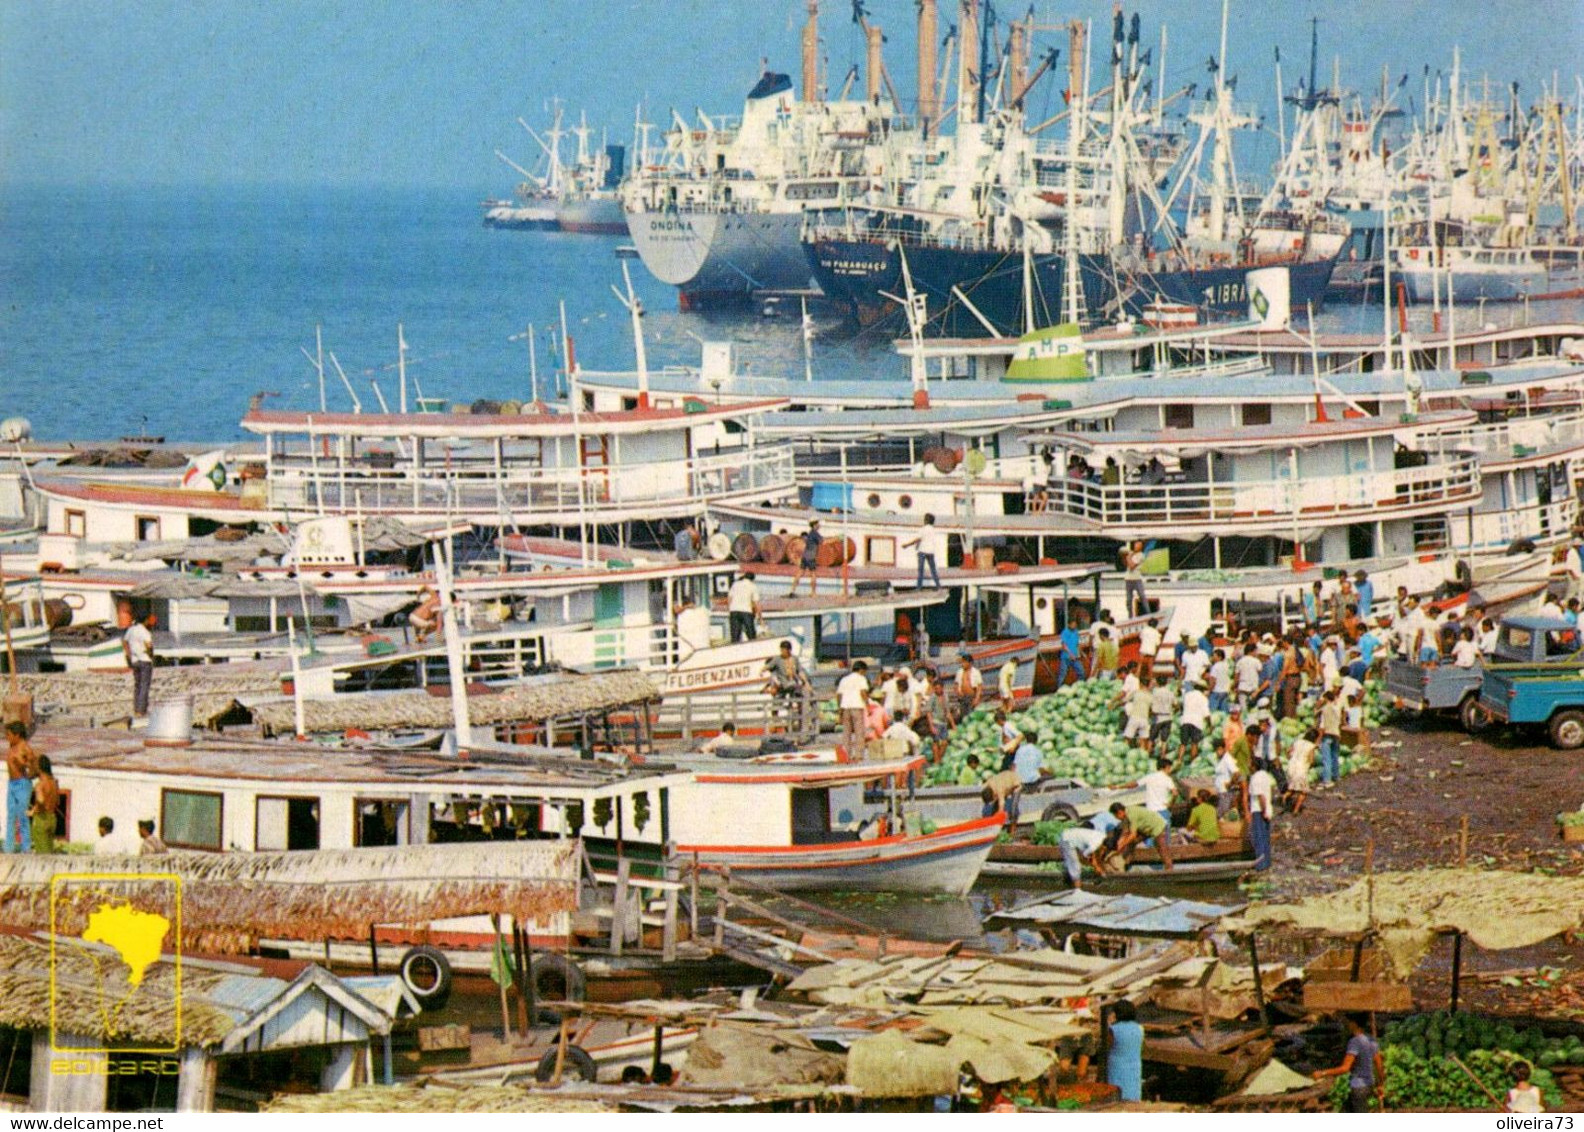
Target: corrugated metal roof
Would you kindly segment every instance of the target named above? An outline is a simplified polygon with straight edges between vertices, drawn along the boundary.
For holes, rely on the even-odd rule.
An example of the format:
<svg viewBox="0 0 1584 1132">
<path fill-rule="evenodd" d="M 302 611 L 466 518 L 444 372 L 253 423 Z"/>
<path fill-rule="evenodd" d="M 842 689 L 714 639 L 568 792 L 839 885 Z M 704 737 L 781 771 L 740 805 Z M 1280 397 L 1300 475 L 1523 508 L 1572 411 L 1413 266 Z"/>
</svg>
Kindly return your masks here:
<svg viewBox="0 0 1584 1132">
<path fill-rule="evenodd" d="M 1104 894 L 1079 890 L 1056 894 L 995 915 L 1001 919 L 1084 928 L 1098 932 L 1166 938 L 1190 938 L 1199 936 L 1225 916 L 1240 911 L 1246 904 L 1227 906 L 1195 901 L 1127 894 Z"/>
</svg>

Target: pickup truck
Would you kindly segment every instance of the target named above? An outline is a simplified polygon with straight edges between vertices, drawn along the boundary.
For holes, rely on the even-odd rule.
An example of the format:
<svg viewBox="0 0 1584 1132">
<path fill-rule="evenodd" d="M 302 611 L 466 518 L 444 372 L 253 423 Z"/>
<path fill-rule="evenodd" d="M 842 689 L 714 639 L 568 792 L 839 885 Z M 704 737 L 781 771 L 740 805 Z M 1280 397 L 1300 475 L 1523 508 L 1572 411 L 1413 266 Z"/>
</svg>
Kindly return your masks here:
<svg viewBox="0 0 1584 1132">
<path fill-rule="evenodd" d="M 1584 747 L 1584 651 L 1580 651 L 1581 633 L 1569 624 L 1535 618 L 1535 634 L 1546 638 L 1547 661 L 1539 663 L 1493 665 L 1484 669 L 1479 694 L 1479 709 L 1493 721 L 1506 724 L 1545 725 L 1552 745 L 1565 751 Z"/>
<path fill-rule="evenodd" d="M 1486 667 L 1504 665 L 1542 665 L 1567 658 L 1577 650 L 1574 627 L 1562 621 L 1536 616 L 1515 616 L 1502 621 L 1494 654 L 1484 665 L 1463 669 L 1447 663 L 1427 666 L 1407 657 L 1393 658 L 1385 668 L 1384 693 L 1403 709 L 1419 712 L 1455 712 L 1464 729 L 1472 734 L 1491 721 L 1479 700 Z"/>
</svg>

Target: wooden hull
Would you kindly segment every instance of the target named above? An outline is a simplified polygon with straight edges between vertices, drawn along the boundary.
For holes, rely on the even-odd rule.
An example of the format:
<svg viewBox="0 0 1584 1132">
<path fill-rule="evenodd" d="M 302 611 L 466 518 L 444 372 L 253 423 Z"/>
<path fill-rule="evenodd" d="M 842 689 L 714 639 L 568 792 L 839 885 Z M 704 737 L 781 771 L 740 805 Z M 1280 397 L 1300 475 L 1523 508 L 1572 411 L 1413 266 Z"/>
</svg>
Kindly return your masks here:
<svg viewBox="0 0 1584 1132">
<path fill-rule="evenodd" d="M 756 882 L 784 891 L 849 891 L 964 895 L 972 888 L 1002 827 L 1002 815 L 942 828 L 931 834 L 784 847 L 678 846 L 679 854 L 696 854 L 702 866 L 748 876 Z"/>
</svg>

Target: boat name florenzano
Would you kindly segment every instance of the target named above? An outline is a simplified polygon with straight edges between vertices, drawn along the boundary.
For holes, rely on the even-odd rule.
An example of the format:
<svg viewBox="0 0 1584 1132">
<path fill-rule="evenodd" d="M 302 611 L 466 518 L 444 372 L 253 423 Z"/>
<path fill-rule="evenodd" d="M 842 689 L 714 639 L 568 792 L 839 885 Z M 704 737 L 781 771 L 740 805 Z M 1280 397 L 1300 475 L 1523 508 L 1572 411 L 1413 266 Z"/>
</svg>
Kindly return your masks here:
<svg viewBox="0 0 1584 1132">
<path fill-rule="evenodd" d="M 746 683 L 755 679 L 763 665 L 763 661 L 755 660 L 666 673 L 663 683 L 662 692 L 667 693 L 691 691 L 709 688 L 726 687 Z"/>
</svg>

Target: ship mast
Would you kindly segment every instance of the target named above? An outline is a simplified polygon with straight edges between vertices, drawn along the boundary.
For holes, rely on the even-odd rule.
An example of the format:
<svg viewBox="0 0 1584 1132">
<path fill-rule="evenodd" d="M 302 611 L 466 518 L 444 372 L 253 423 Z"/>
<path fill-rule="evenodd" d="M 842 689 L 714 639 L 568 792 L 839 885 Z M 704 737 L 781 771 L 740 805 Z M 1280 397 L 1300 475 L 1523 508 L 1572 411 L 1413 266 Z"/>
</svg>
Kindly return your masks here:
<svg viewBox="0 0 1584 1132">
<path fill-rule="evenodd" d="M 920 130 L 927 139 L 934 127 L 939 111 L 936 98 L 936 68 L 937 64 L 936 41 L 938 22 L 937 0 L 918 0 L 917 53 L 918 107 L 917 111 Z"/>
</svg>

